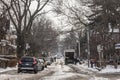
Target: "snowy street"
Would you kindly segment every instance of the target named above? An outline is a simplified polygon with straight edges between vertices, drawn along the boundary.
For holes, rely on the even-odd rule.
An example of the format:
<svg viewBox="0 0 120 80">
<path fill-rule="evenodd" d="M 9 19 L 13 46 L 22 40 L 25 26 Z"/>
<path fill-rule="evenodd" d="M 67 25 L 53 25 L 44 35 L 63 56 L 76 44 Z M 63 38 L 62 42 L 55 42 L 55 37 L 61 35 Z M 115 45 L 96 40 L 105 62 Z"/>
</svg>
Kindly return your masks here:
<svg viewBox="0 0 120 80">
<path fill-rule="evenodd" d="M 0 80 L 120 80 L 120 0 L 0 0 Z"/>
<path fill-rule="evenodd" d="M 17 73 L 17 72 L 16 68 L 11 69 L 11 71 L 9 68 L 7 72 L 7 70 L 2 72 L 2 69 L 0 75 L 0 80 L 120 80 L 119 72 L 104 72 L 108 70 L 107 69 L 103 71 L 99 71 L 95 69 L 89 68 L 87 68 L 85 64 L 79 65 L 80 64 L 76 65 L 70 64 L 69 65 L 65 65 L 61 66 L 62 65 L 58 64 L 53 63 L 52 65 L 48 66 L 48 68 L 46 68 L 42 71 L 40 71 L 36 74 L 35 74 L 31 72 Z M 108 71 L 110 71 L 109 69 Z"/>
</svg>

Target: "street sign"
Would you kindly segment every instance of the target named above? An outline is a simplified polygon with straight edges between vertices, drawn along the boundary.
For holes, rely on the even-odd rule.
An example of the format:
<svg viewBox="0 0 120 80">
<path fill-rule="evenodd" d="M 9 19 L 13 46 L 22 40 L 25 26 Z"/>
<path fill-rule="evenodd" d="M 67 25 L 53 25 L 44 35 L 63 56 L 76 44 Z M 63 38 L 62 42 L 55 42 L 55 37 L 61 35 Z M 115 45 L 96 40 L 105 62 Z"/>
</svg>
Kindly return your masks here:
<svg viewBox="0 0 120 80">
<path fill-rule="evenodd" d="M 102 45 L 98 45 L 97 47 L 97 51 L 100 52 L 103 50 L 103 46 Z"/>
<path fill-rule="evenodd" d="M 118 44 L 115 44 L 115 49 L 120 49 L 120 43 L 116 43 Z"/>
<path fill-rule="evenodd" d="M 30 47 L 29 43 L 26 43 L 26 50 L 30 48 Z"/>
</svg>

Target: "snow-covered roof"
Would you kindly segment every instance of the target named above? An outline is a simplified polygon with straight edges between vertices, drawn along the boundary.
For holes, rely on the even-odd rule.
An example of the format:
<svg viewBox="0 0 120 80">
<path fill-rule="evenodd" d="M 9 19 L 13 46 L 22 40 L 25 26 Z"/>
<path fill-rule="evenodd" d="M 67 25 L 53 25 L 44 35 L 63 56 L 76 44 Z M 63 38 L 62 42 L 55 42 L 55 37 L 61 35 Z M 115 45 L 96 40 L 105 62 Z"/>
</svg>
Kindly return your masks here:
<svg viewBox="0 0 120 80">
<path fill-rule="evenodd" d="M 17 38 L 17 35 L 11 35 L 10 38 L 15 39 Z"/>
<path fill-rule="evenodd" d="M 5 61 L 9 61 L 9 59 L 4 58 L 0 58 L 0 60 Z"/>
<path fill-rule="evenodd" d="M 118 33 L 119 33 L 119 28 L 112 28 L 111 23 L 108 24 L 109 32 Z"/>
<path fill-rule="evenodd" d="M 16 55 L 0 55 L 0 58 L 7 57 L 16 57 Z"/>
<path fill-rule="evenodd" d="M 73 49 L 68 49 L 64 50 L 64 52 L 75 52 L 75 50 Z"/>
<path fill-rule="evenodd" d="M 109 32 L 118 33 L 119 33 L 119 29 L 109 29 Z"/>
<path fill-rule="evenodd" d="M 16 45 L 8 44 L 10 46 L 14 48 L 15 49 L 18 47 Z"/>
<path fill-rule="evenodd" d="M 10 25 L 10 30 L 12 31 L 16 31 L 15 27 L 12 25 Z"/>
</svg>

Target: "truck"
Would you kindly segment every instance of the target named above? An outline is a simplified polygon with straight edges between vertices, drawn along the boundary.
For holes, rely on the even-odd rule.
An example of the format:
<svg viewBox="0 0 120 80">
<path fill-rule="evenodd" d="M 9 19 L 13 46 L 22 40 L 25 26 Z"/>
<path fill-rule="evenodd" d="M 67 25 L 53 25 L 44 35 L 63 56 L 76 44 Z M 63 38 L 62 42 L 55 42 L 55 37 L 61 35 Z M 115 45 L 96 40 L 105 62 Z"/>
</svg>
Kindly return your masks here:
<svg viewBox="0 0 120 80">
<path fill-rule="evenodd" d="M 68 64 L 74 64 L 74 60 L 76 55 L 75 52 L 75 50 L 73 49 L 68 49 L 64 50 L 64 58 L 66 66 Z"/>
</svg>

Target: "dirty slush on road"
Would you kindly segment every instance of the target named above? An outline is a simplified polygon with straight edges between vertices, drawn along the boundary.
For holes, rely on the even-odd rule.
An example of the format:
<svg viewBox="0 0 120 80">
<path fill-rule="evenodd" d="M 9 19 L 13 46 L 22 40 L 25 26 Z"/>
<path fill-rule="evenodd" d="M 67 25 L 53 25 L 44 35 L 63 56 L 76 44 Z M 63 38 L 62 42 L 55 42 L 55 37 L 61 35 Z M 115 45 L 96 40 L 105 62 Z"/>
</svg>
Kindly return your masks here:
<svg viewBox="0 0 120 80">
<path fill-rule="evenodd" d="M 62 68 L 60 65 L 57 65 L 54 70 L 55 70 L 53 74 L 48 76 L 45 76 L 38 80 L 89 80 L 88 74 L 85 74 L 76 72 L 76 71 L 73 67 L 64 65 Z"/>
<path fill-rule="evenodd" d="M 45 70 L 41 71 L 36 74 L 35 74 L 31 72 L 27 72 L 19 73 L 18 75 L 17 70 L 12 70 L 0 73 L 0 80 L 38 80 L 43 77 L 45 76 L 49 76 L 53 74 L 55 72 L 51 69 L 53 68 L 46 68 Z"/>
</svg>

